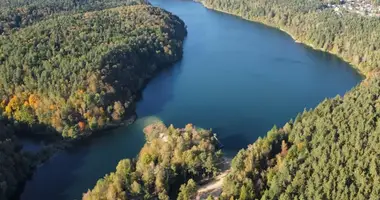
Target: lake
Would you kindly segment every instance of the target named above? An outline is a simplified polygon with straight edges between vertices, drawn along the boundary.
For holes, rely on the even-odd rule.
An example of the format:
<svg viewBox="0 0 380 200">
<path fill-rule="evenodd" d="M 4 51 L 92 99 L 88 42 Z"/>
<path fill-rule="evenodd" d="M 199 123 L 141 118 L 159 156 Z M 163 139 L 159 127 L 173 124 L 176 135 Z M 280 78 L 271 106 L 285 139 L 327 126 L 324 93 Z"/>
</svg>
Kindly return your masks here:
<svg viewBox="0 0 380 200">
<path fill-rule="evenodd" d="M 21 199 L 55 199 L 80 199 L 83 192 L 95 185 L 97 180 L 115 169 L 119 159 L 135 157 L 144 143 L 143 127 L 157 120 L 180 127 L 190 123 L 203 128 L 212 128 L 225 147 L 224 151 L 226 155 L 232 157 L 238 151 L 265 134 L 274 124 L 281 126 L 306 108 L 313 108 L 325 98 L 343 94 L 360 82 L 362 78 L 349 65 L 333 55 L 315 50 L 294 42 L 290 36 L 278 30 L 256 23 L 249 22 L 236 17 L 206 9 L 201 4 L 190 1 L 170 0 L 152 0 L 151 3 L 174 13 L 184 20 L 188 28 L 188 36 L 185 41 L 183 59 L 171 68 L 162 72 L 147 85 L 137 106 L 138 119 L 133 125 L 106 132 L 79 147 L 57 155 L 37 170 L 32 180 L 28 181 Z"/>
</svg>

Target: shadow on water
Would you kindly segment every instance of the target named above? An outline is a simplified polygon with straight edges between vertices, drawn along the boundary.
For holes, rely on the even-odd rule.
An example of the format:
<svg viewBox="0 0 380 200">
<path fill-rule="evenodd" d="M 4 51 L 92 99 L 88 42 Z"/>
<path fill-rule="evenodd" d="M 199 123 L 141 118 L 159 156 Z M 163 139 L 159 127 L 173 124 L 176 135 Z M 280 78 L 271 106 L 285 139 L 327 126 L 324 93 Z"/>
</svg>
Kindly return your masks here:
<svg viewBox="0 0 380 200">
<path fill-rule="evenodd" d="M 32 179 L 28 181 L 20 199 L 24 200 L 35 199 L 38 197 L 38 200 L 48 200 L 53 199 L 57 200 L 74 199 L 81 199 L 82 194 L 89 189 L 94 187 L 98 179 L 102 178 L 106 174 L 116 170 L 115 168 L 120 160 L 126 158 L 134 158 L 138 153 L 145 142 L 145 138 L 142 129 L 148 125 L 161 119 L 154 117 L 144 117 L 136 120 L 135 123 L 129 126 L 124 126 L 104 132 L 104 134 L 99 134 L 89 140 L 84 140 L 81 144 L 66 151 L 58 154 L 43 165 L 37 169 Z"/>
<path fill-rule="evenodd" d="M 27 181 L 24 190 L 19 199 L 24 200 L 28 200 L 38 198 L 38 200 L 48 200 L 53 199 L 57 200 L 76 199 L 81 199 L 81 194 L 94 187 L 98 179 L 104 177 L 104 175 L 114 171 L 117 164 L 121 159 L 128 158 L 132 158 L 136 156 L 144 143 L 145 139 L 141 129 L 151 123 L 160 119 L 153 117 L 147 117 L 145 118 L 139 118 L 134 124 L 110 130 L 106 132 L 97 134 L 89 140 L 81 141 L 78 145 L 56 155 L 37 169 L 31 180 Z M 71 186 L 76 185 L 76 187 Z"/>
<path fill-rule="evenodd" d="M 244 133 L 235 133 L 237 134 L 230 135 L 223 137 L 218 137 L 218 138 L 224 146 L 224 147 L 230 151 L 237 151 L 247 146 L 253 142 L 249 140 L 248 139 L 246 136 L 248 134 Z"/>
<path fill-rule="evenodd" d="M 176 80 L 181 72 L 181 66 L 182 60 L 174 65 L 161 71 L 157 76 L 150 80 L 149 85 L 145 87 L 139 100 L 136 112 L 139 118 L 149 116 L 153 116 L 159 113 L 164 109 L 166 104 L 171 101 L 174 96 L 173 92 Z"/>
<path fill-rule="evenodd" d="M 145 104 L 140 106 L 139 117 L 135 123 L 129 126 L 125 126 L 103 132 L 99 132 L 87 140 L 84 140 L 74 147 L 64 152 L 59 153 L 37 169 L 31 179 L 26 182 L 24 190 L 19 199 L 26 200 L 36 197 L 40 200 L 47 200 L 52 199 L 59 200 L 72 199 L 72 193 L 79 194 L 94 186 L 97 180 L 106 174 L 114 170 L 119 160 L 123 159 L 127 157 L 131 158 L 135 157 L 144 143 L 144 135 L 142 132 L 143 127 L 152 122 L 159 120 L 151 117 L 154 113 L 159 113 L 172 98 L 175 79 L 181 71 L 180 68 L 180 62 L 175 65 L 164 69 L 154 78 L 150 81 L 144 91 L 138 104 Z M 83 185 L 83 188 L 75 188 L 76 192 L 68 192 L 67 189 L 76 184 Z M 87 171 L 83 171 L 89 161 L 93 164 L 93 168 Z M 117 147 L 125 146 L 119 150 L 126 153 L 112 154 L 112 152 L 118 152 Z M 91 177 L 83 180 L 81 175 Z M 106 149 L 102 149 L 102 147 L 113 147 Z M 95 154 L 99 158 L 94 158 Z M 103 163 L 99 163 L 100 159 Z"/>
<path fill-rule="evenodd" d="M 286 48 L 294 48 L 301 49 L 302 54 L 309 58 L 310 63 L 306 63 L 302 60 L 298 59 L 299 58 L 292 59 L 281 57 L 275 58 L 274 61 L 281 62 L 293 62 L 297 64 L 312 64 L 319 65 L 316 67 L 336 67 L 340 74 L 343 68 L 344 73 L 348 73 L 352 74 L 360 79 L 363 78 L 361 74 L 359 74 L 357 70 L 353 70 L 353 68 L 350 64 L 346 63 L 343 59 L 337 56 L 327 52 L 317 49 L 315 49 L 305 44 L 296 42 L 292 47 L 283 47 Z M 261 31 L 265 31 L 265 34 L 270 34 L 273 39 L 279 38 L 283 40 L 287 40 L 294 43 L 294 39 L 287 33 L 277 28 L 272 27 L 261 23 L 257 23 L 246 20 L 234 15 L 230 15 L 222 12 L 215 11 L 214 14 L 223 17 L 233 18 L 237 20 L 243 20 L 247 22 L 249 26 L 253 26 L 260 29 Z M 322 65 L 321 61 L 327 62 L 331 63 L 328 65 Z"/>
<path fill-rule="evenodd" d="M 48 161 L 36 169 L 35 173 L 26 183 L 23 192 L 18 199 L 25 200 L 29 200 L 38 197 L 38 200 L 48 200 L 52 199 L 59 200 L 73 199 L 73 192 L 76 200 L 82 197 L 77 195 L 84 192 L 89 188 L 93 187 L 98 179 L 103 177 L 106 174 L 114 170 L 118 162 L 122 159 L 135 157 L 145 142 L 144 135 L 142 132 L 143 127 L 150 123 L 159 119 L 146 118 L 146 116 L 151 116 L 162 111 L 165 106 L 173 97 L 173 90 L 175 79 L 181 71 L 181 60 L 175 64 L 163 69 L 145 85 L 143 92 L 140 96 L 137 103 L 144 102 L 144 105 L 137 107 L 142 108 L 139 112 L 139 118 L 134 124 L 96 133 L 88 139 L 81 141 L 73 147 L 63 152 L 58 153 Z M 83 172 L 89 162 L 93 163 L 93 168 Z M 118 152 L 117 147 L 125 146 L 118 155 L 111 152 Z M 82 187 L 71 190 L 71 185 L 81 185 Z M 105 149 L 101 147 L 115 147 L 115 149 L 111 148 Z M 32 146 L 25 140 L 25 144 Z M 82 175 L 87 176 L 84 180 Z M 95 154 L 99 158 L 94 158 Z"/>
<path fill-rule="evenodd" d="M 155 120 L 162 120 L 167 124 L 174 124 L 177 128 L 191 122 L 202 128 L 212 128 L 225 147 L 222 151 L 229 157 L 233 157 L 237 151 L 254 142 L 260 136 L 264 136 L 276 123 L 279 127 L 306 108 L 312 107 L 325 98 L 342 94 L 360 81 L 359 76 L 353 76 L 354 71 L 339 59 L 325 53 L 313 50 L 301 44 L 295 44 L 291 37 L 276 29 L 259 24 L 244 21 L 226 14 L 209 11 L 200 5 L 190 1 L 166 0 L 153 0 L 154 5 L 158 5 L 180 16 L 188 26 L 189 36 L 185 39 L 183 60 L 174 66 L 161 71 L 145 88 L 137 105 L 138 118 L 133 125 L 105 132 L 81 147 L 58 155 L 38 170 L 35 176 L 28 184 L 21 198 L 26 200 L 33 199 L 80 199 L 82 193 L 96 184 L 96 180 L 114 170 L 120 159 L 136 157 L 145 141 L 141 128 Z"/>
<path fill-rule="evenodd" d="M 84 158 L 88 151 L 84 147 L 79 150 L 75 148 L 65 152 L 61 152 L 41 166 L 37 169 L 32 179 L 27 182 L 23 193 L 20 198 L 22 200 L 27 200 L 32 199 L 29 197 L 38 197 L 39 200 L 50 199 L 53 197 L 57 200 L 64 200 L 69 198 L 63 193 L 66 188 L 76 181 L 76 176 L 73 172 L 77 169 L 83 164 Z M 39 183 L 37 184 L 27 184 L 31 182 Z M 66 161 L 70 160 L 70 162 Z"/>
</svg>

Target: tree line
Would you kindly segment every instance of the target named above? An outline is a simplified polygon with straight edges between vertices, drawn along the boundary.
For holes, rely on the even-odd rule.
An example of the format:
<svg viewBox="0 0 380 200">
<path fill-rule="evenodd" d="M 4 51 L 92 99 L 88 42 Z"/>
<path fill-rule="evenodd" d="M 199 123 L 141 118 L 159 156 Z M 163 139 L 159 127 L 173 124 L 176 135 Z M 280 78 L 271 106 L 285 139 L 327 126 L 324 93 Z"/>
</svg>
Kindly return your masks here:
<svg viewBox="0 0 380 200">
<path fill-rule="evenodd" d="M 15 197 L 15 194 L 22 184 L 25 179 L 30 175 L 33 163 L 32 161 L 32 157 L 26 153 L 22 151 L 22 147 L 15 136 L 15 132 L 14 128 L 7 120 L 0 117 L 0 199 L 9 199 Z"/>
<path fill-rule="evenodd" d="M 124 119 L 134 113 L 134 103 L 136 96 L 146 81 L 159 70 L 170 65 L 182 57 L 182 43 L 187 33 L 183 22 L 177 17 L 161 9 L 152 7 L 142 0 L 8 0 L 0 2 L 0 199 L 16 199 L 22 185 L 36 166 L 48 158 L 55 148 L 59 148 L 66 143 L 55 146 L 47 145 L 38 153 L 31 153 L 24 151 L 17 137 L 28 133 L 30 138 L 39 135 L 51 135 L 66 138 L 75 138 L 88 135 L 93 131 L 120 124 Z"/>
<path fill-rule="evenodd" d="M 136 159 L 129 159 L 121 160 L 117 166 L 116 171 L 111 173 L 98 181 L 93 189 L 83 195 L 83 200 L 97 200 L 101 199 L 105 200 L 126 199 L 158 199 L 167 200 L 175 198 L 177 192 L 180 188 L 178 199 L 190 199 L 194 197 L 196 190 L 196 184 L 195 180 L 207 177 L 211 177 L 218 172 L 218 166 L 222 161 L 222 154 L 218 147 L 218 143 L 212 132 L 207 130 L 199 129 L 190 124 L 183 128 L 179 129 L 172 126 L 167 127 L 161 123 L 156 123 L 145 128 L 146 142 Z M 181 183 L 187 183 L 180 187 Z"/>
<path fill-rule="evenodd" d="M 57 132 L 64 137 L 72 138 L 119 123 L 126 117 L 134 113 L 134 103 L 136 94 L 153 74 L 160 69 L 180 59 L 182 55 L 182 42 L 186 34 L 184 23 L 177 17 L 161 9 L 145 5 L 136 5 L 91 12 L 80 13 L 48 19 L 22 29 L 15 34 L 8 34 L 0 36 L 0 94 L 1 102 L 0 106 L 4 111 L 4 115 L 11 119 L 28 124 L 33 128 L 48 127 L 48 134 Z"/>
<path fill-rule="evenodd" d="M 9 32 L 15 29 L 22 28 L 35 23 L 42 20 L 59 14 L 69 14 L 77 12 L 85 12 L 105 9 L 115 7 L 129 5 L 144 4 L 148 3 L 144 0 L 123 0 L 119 1 L 111 0 L 23 0 L 19 1 L 15 0 L 7 0 L 0 2 L 0 34 Z"/>
<path fill-rule="evenodd" d="M 360 84 L 342 97 L 338 96 L 334 98 L 323 101 L 313 110 L 305 111 L 281 128 L 274 127 L 264 138 L 260 138 L 247 148 L 240 151 L 233 160 L 231 166 L 231 171 L 223 183 L 223 192 L 219 199 L 378 199 L 380 195 L 380 161 L 380 152 L 379 148 L 380 134 L 378 118 L 380 113 L 380 78 L 379 74 L 380 60 L 380 24 L 378 18 L 363 17 L 352 13 L 345 13 L 339 14 L 326 7 L 324 1 L 315 1 L 289 0 L 285 1 L 275 0 L 260 0 L 256 1 L 242 0 L 206 0 L 202 2 L 208 7 L 220 10 L 282 29 L 291 34 L 296 40 L 309 44 L 315 48 L 334 53 L 355 65 L 367 78 Z"/>
<path fill-rule="evenodd" d="M 284 127 L 279 129 L 275 127 L 264 138 L 260 138 L 246 149 L 240 151 L 232 161 L 231 172 L 224 181 L 222 199 L 232 198 L 237 199 L 377 199 L 380 195 L 380 188 L 379 184 L 380 178 L 380 164 L 379 160 L 380 152 L 378 145 L 380 138 L 380 132 L 378 119 L 380 112 L 379 96 L 380 92 L 380 79 L 369 79 L 342 97 L 338 96 L 324 101 L 313 110 L 305 111 L 297 116 L 294 121 L 288 122 Z"/>
<path fill-rule="evenodd" d="M 317 49 L 328 51 L 341 57 L 345 60 L 350 62 L 363 73 L 366 74 L 373 71 L 377 71 L 380 67 L 380 27 L 379 18 L 375 17 L 366 17 L 356 14 L 342 11 L 344 14 L 338 14 L 332 9 L 327 7 L 325 2 L 314 0 L 306 3 L 302 0 L 289 0 L 285 1 L 279 0 L 260 0 L 256 1 L 246 0 L 204 0 L 203 3 L 208 7 L 228 12 L 250 20 L 256 21 L 276 27 L 280 28 L 291 34 L 296 40 L 310 45 Z"/>
</svg>

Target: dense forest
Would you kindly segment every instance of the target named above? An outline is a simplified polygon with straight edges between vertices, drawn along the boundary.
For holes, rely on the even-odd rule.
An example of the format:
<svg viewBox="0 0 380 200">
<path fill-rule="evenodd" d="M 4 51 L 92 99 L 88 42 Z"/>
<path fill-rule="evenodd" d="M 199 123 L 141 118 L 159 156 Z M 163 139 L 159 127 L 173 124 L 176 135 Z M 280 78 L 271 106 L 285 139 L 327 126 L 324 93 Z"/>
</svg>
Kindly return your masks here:
<svg viewBox="0 0 380 200">
<path fill-rule="evenodd" d="M 289 0 L 285 1 L 275 0 L 206 0 L 202 2 L 207 7 L 237 15 L 249 20 L 258 21 L 281 29 L 289 33 L 297 40 L 319 49 L 333 53 L 354 64 L 361 72 L 367 76 L 366 80 L 343 97 L 338 97 L 324 101 L 313 110 L 304 112 L 281 128 L 274 127 L 264 138 L 260 138 L 246 149 L 240 151 L 233 160 L 231 166 L 231 171 L 223 183 L 222 199 L 374 199 L 378 199 L 380 195 L 380 150 L 379 146 L 380 138 L 380 126 L 378 120 L 380 113 L 380 77 L 378 72 L 380 65 L 380 22 L 378 18 L 371 18 L 349 13 L 338 14 L 325 6 L 323 1 L 315 1 Z"/>
<path fill-rule="evenodd" d="M 380 138 L 380 126 L 378 119 L 380 112 L 380 81 L 376 79 L 369 79 L 348 93 L 343 97 L 338 97 L 324 101 L 313 110 L 302 113 L 295 120 L 288 123 L 281 129 L 273 128 L 266 137 L 259 139 L 246 149 L 239 152 L 232 162 L 231 172 L 225 180 L 223 187 L 223 195 L 227 200 L 232 196 L 236 199 L 343 199 L 378 199 L 380 195 L 380 150 L 379 146 Z"/>
<path fill-rule="evenodd" d="M 50 135 L 67 138 L 76 138 L 89 135 L 93 131 L 121 124 L 126 117 L 133 115 L 136 96 L 147 80 L 151 78 L 157 71 L 174 63 L 182 57 L 182 43 L 187 33 L 184 23 L 177 17 L 159 8 L 152 7 L 144 0 L 0 0 L 0 187 L 0 199 L 12 199 L 17 196 L 22 185 L 36 166 L 44 161 L 57 149 L 61 148 L 67 143 L 46 145 L 39 152 L 33 153 L 24 151 L 17 137 L 21 135 L 33 138 Z"/>
<path fill-rule="evenodd" d="M 126 5 L 144 4 L 146 2 L 143 0 L 122 0 L 118 1 L 112 0 L 23 0 L 19 1 L 13 0 L 5 0 L 0 2 L 0 34 L 7 32 L 16 28 L 21 28 L 30 25 L 39 21 L 58 14 L 68 14 L 76 12 L 82 12 L 98 10 Z"/>
<path fill-rule="evenodd" d="M 186 34 L 184 23 L 177 17 L 161 9 L 145 5 L 119 7 L 100 11 L 80 13 L 48 19 L 21 29 L 14 34 L 0 36 L 0 97 L 2 101 L 0 106 L 4 111 L 5 116 L 16 121 L 25 123 L 33 128 L 46 127 L 53 132 L 61 133 L 65 137 L 73 138 L 93 130 L 101 129 L 111 124 L 116 124 L 134 112 L 135 95 L 149 78 L 158 70 L 180 59 L 182 55 L 182 42 Z"/>
<path fill-rule="evenodd" d="M 192 198 L 196 191 L 196 184 L 194 180 L 206 177 L 210 177 L 218 172 L 218 166 L 222 161 L 221 152 L 218 148 L 218 143 L 211 131 L 199 129 L 190 124 L 181 129 L 177 129 L 172 126 L 166 127 L 161 123 L 157 123 L 149 126 L 144 129 L 146 137 L 146 143 L 140 152 L 137 159 L 129 159 L 121 160 L 116 168 L 116 172 L 106 175 L 103 179 L 99 180 L 94 188 L 83 196 L 84 200 L 92 200 L 139 199 L 169 199 L 169 195 L 174 191 L 178 190 L 181 183 L 188 182 L 181 186 L 179 198 L 184 200 Z"/>
<path fill-rule="evenodd" d="M 246 19 L 256 21 L 282 29 L 291 35 L 297 40 L 319 49 L 330 52 L 337 55 L 350 62 L 366 75 L 371 72 L 380 68 L 380 27 L 379 18 L 373 17 L 365 17 L 348 12 L 341 15 L 337 14 L 334 10 L 326 7 L 324 1 L 313 0 L 306 3 L 304 0 L 243 0 L 205 0 L 201 2 L 207 7 L 219 10 L 240 16 Z"/>
<path fill-rule="evenodd" d="M 7 120 L 0 117 L 0 199 L 5 199 L 12 198 L 19 187 L 28 176 L 30 175 L 32 162 L 30 157 L 25 153 L 21 151 L 22 146 L 18 143 L 17 139 L 14 135 L 14 129 Z"/>
<path fill-rule="evenodd" d="M 119 123 L 134 112 L 134 104 L 137 94 L 147 80 L 158 70 L 179 60 L 182 55 L 182 43 L 186 34 L 185 25 L 179 18 L 161 9 L 152 7 L 139 0 L 114 1 L 110 0 L 9 0 L 0 2 L 0 110 L 2 114 L 0 122 L 0 199 L 11 198 L 30 172 L 35 158 L 22 151 L 14 133 L 22 123 L 36 133 L 50 133 L 69 138 L 75 138 Z M 203 0 L 206 6 L 279 28 L 289 33 L 297 40 L 319 49 L 333 53 L 354 64 L 368 78 L 343 97 L 338 96 L 324 101 L 314 109 L 300 114 L 281 128 L 274 127 L 265 137 L 260 138 L 246 149 L 241 150 L 232 161 L 231 170 L 223 183 L 222 199 L 378 199 L 380 195 L 380 125 L 378 119 L 380 112 L 380 78 L 378 70 L 380 66 L 380 24 L 378 18 L 371 18 L 349 13 L 338 14 L 324 4 L 328 1 L 280 0 Z M 158 123 L 145 128 L 146 142 L 136 159 L 127 159 L 120 161 L 115 171 L 97 182 L 96 186 L 83 195 L 83 199 L 172 199 L 176 196 L 180 200 L 191 199 L 196 192 L 198 180 L 212 177 L 219 172 L 218 168 L 222 161 L 222 156 L 215 138 L 211 131 L 198 129 L 191 125 L 178 129 Z"/>
</svg>

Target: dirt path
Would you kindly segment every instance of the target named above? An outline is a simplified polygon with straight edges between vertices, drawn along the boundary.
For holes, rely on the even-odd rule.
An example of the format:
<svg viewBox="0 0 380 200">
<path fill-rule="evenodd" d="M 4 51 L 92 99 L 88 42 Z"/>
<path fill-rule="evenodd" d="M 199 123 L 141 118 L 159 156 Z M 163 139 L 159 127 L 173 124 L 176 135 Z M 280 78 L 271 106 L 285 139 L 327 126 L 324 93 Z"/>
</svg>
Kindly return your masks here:
<svg viewBox="0 0 380 200">
<path fill-rule="evenodd" d="M 209 195 L 216 196 L 220 196 L 220 195 L 222 192 L 222 186 L 224 178 L 228 175 L 230 167 L 231 159 L 229 158 L 224 158 L 224 160 L 221 174 L 215 177 L 206 184 L 198 188 L 196 199 L 197 200 L 206 199 Z"/>
</svg>

